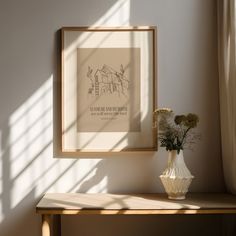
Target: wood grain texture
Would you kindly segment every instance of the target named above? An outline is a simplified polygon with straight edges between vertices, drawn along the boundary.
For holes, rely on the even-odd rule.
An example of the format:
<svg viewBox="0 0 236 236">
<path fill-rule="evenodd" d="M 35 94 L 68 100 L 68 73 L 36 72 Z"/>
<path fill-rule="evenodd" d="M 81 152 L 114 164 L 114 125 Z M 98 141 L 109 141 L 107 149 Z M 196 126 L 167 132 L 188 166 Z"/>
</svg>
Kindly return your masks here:
<svg viewBox="0 0 236 236">
<path fill-rule="evenodd" d="M 236 196 L 228 194 L 188 194 L 186 200 L 176 201 L 168 199 L 165 194 L 132 194 L 128 195 L 116 194 L 91 194 L 69 193 L 47 193 L 40 201 L 36 207 L 36 212 L 40 214 L 106 214 L 110 215 L 121 214 L 132 214 L 130 215 L 145 214 L 232 214 L 236 213 Z"/>
</svg>

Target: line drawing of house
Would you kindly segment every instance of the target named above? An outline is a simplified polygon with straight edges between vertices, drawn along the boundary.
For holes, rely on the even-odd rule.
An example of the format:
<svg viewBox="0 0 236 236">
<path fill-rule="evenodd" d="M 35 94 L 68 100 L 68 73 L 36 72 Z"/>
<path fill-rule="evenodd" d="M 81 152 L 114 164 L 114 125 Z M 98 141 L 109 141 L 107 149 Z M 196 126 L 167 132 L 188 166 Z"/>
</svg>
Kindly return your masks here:
<svg viewBox="0 0 236 236">
<path fill-rule="evenodd" d="M 125 71 L 122 64 L 121 64 L 120 68 L 120 72 L 117 71 L 111 67 L 105 64 L 104 64 L 102 68 L 100 69 L 96 69 L 95 73 L 93 75 L 93 70 L 89 65 L 88 67 L 87 78 L 89 78 L 91 83 L 89 88 L 88 89 L 88 94 L 97 97 L 104 95 L 107 95 L 116 93 L 119 97 L 122 96 L 128 97 L 129 81 L 124 75 Z"/>
</svg>

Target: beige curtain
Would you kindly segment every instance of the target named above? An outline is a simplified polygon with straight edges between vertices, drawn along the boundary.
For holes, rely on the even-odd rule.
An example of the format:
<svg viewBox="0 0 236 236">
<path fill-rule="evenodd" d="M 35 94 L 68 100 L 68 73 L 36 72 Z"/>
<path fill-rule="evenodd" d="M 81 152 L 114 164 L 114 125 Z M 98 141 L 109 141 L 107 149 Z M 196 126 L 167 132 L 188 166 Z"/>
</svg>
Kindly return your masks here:
<svg viewBox="0 0 236 236">
<path fill-rule="evenodd" d="M 228 190 L 232 193 L 236 194 L 236 42 L 235 37 L 236 19 L 235 15 L 236 9 L 236 0 L 218 0 L 218 47 L 219 69 L 219 79 L 220 101 L 221 134 L 222 142 L 222 153 L 223 167 L 226 185 Z"/>
</svg>

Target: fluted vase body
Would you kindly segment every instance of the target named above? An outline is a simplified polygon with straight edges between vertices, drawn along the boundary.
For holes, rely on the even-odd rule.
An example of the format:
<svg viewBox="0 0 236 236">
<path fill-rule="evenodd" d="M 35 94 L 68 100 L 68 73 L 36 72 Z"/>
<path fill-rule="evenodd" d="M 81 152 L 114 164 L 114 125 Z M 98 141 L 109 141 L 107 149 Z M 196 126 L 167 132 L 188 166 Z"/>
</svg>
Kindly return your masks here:
<svg viewBox="0 0 236 236">
<path fill-rule="evenodd" d="M 192 175 L 186 165 L 184 159 L 183 153 L 182 149 L 178 154 L 176 150 L 173 150 L 168 152 L 168 163 L 167 167 L 164 171 L 160 177 L 162 183 L 164 187 L 169 199 L 174 199 L 178 200 L 185 199 L 186 194 L 194 176 Z"/>
</svg>

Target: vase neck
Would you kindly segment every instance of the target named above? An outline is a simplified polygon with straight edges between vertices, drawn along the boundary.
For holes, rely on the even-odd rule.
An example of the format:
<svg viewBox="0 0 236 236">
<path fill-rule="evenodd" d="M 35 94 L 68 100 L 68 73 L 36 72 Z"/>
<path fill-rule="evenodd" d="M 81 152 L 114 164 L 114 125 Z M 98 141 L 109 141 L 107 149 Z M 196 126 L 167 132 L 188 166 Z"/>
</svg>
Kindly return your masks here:
<svg viewBox="0 0 236 236">
<path fill-rule="evenodd" d="M 178 154 L 177 150 L 171 150 L 173 151 L 169 151 L 168 156 L 168 163 L 170 164 L 174 162 L 184 162 L 183 152 L 181 149 L 179 153 Z"/>
</svg>

